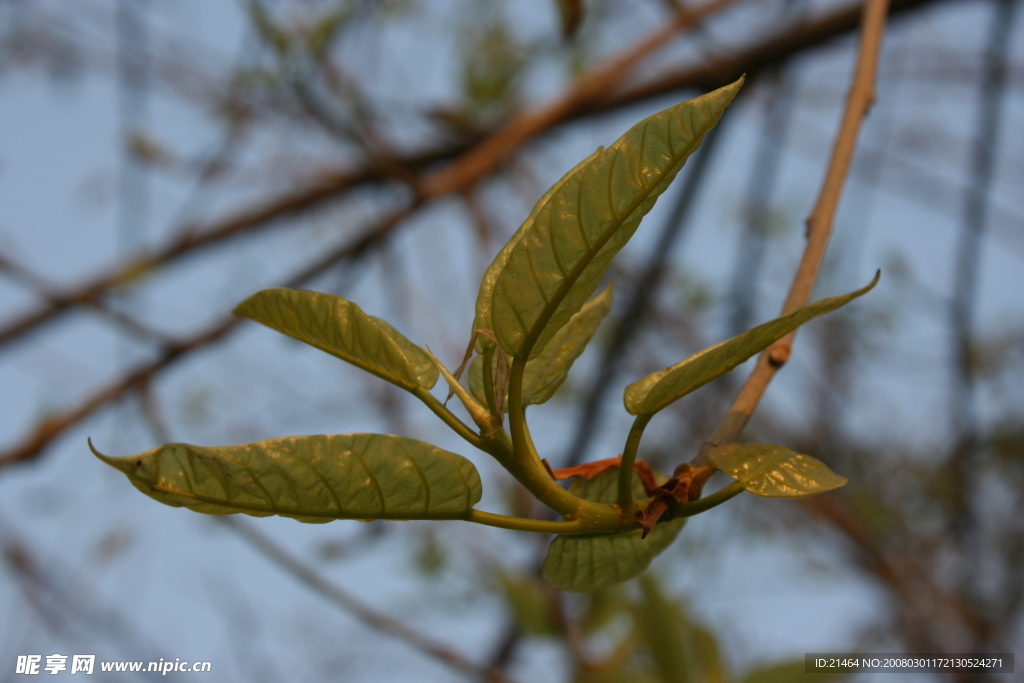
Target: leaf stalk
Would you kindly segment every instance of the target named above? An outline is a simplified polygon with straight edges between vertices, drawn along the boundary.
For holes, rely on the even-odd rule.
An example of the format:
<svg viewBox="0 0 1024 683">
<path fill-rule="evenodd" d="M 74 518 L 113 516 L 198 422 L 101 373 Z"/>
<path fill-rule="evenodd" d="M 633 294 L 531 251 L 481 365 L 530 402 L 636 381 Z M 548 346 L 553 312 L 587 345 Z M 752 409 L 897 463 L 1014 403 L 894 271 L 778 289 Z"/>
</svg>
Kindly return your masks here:
<svg viewBox="0 0 1024 683">
<path fill-rule="evenodd" d="M 635 507 L 632 494 L 633 469 L 639 445 L 645 428 L 653 416 L 645 413 L 636 416 L 628 436 L 621 459 L 618 478 L 618 504 L 624 512 L 627 519 L 632 519 Z"/>
</svg>

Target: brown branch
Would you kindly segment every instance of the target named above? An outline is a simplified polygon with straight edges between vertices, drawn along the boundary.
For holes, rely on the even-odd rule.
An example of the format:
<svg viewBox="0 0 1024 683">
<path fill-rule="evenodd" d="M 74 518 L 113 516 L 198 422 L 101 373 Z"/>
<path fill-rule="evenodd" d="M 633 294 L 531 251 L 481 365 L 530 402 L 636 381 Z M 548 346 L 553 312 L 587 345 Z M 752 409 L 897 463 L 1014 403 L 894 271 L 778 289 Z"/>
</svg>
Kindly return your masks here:
<svg viewBox="0 0 1024 683">
<path fill-rule="evenodd" d="M 253 526 L 233 516 L 218 517 L 218 520 L 231 529 L 265 557 L 296 579 L 368 626 L 397 639 L 431 658 L 468 677 L 494 683 L 512 683 L 500 669 L 475 663 L 446 644 L 411 628 L 401 621 L 376 610 L 324 577 Z"/>
<path fill-rule="evenodd" d="M 619 86 L 642 60 L 662 47 L 678 34 L 697 26 L 708 17 L 725 9 L 738 0 L 711 0 L 697 9 L 678 9 L 666 24 L 583 76 L 567 91 L 553 101 L 538 108 L 518 115 L 496 132 L 487 137 L 457 160 L 424 182 L 420 188 L 426 197 L 434 197 L 465 188 L 496 169 L 503 160 L 530 139 L 560 123 L 570 119 L 586 105 L 595 101 L 609 91 Z"/>
<path fill-rule="evenodd" d="M 29 437 L 0 455 L 0 468 L 37 457 L 55 439 L 105 406 L 119 399 L 131 391 L 143 387 L 162 371 L 190 353 L 222 339 L 235 329 L 243 319 L 227 315 L 209 328 L 188 340 L 171 345 L 165 348 L 158 359 L 142 365 L 92 394 L 75 407 L 50 417 L 43 421 Z M 379 244 L 393 232 L 397 225 L 418 207 L 419 203 L 415 202 L 375 225 L 360 236 L 329 253 L 291 278 L 282 286 L 297 287 L 319 276 L 342 261 L 354 260 Z"/>
<path fill-rule="evenodd" d="M 178 230 L 176 238 L 163 247 L 122 264 L 65 294 L 49 292 L 50 303 L 42 309 L 29 313 L 0 329 L 0 346 L 13 341 L 30 331 L 54 319 L 63 312 L 80 305 L 94 305 L 106 291 L 155 268 L 165 266 L 178 259 L 242 234 L 250 234 L 277 221 L 304 213 L 338 198 L 346 192 L 369 183 L 387 180 L 379 171 L 369 168 L 350 172 L 326 171 L 316 180 L 296 191 L 284 195 L 250 210 L 240 212 L 211 226 L 187 225 Z M 405 159 L 403 163 L 412 168 L 422 167 L 452 153 L 450 149 L 442 152 L 430 152 Z"/>
<path fill-rule="evenodd" d="M 628 67 L 632 65 L 631 54 L 644 55 L 643 46 L 650 45 L 662 30 L 580 80 L 584 87 L 581 95 L 568 95 L 541 111 L 528 115 L 529 121 L 515 125 L 515 146 L 511 135 L 500 145 L 501 158 L 507 157 L 518 145 L 556 125 L 617 110 L 622 107 L 683 89 L 713 89 L 745 73 L 752 76 L 767 68 L 778 66 L 794 56 L 825 43 L 856 28 L 860 6 L 854 6 L 799 25 L 736 54 L 717 58 L 705 64 L 680 69 L 643 85 L 609 93 L 617 79 L 597 76 L 604 71 L 610 72 L 618 59 Z M 207 226 L 188 225 L 177 231 L 178 236 L 165 246 L 118 266 L 63 294 L 59 294 L 45 307 L 27 314 L 0 328 L 0 346 L 17 339 L 74 307 L 94 301 L 110 288 L 146 270 L 167 265 L 178 259 L 242 234 L 250 233 L 282 219 L 302 214 L 343 196 L 346 192 L 368 184 L 383 182 L 393 178 L 372 166 L 354 171 L 327 171 L 310 184 L 249 211 L 245 211 Z M 460 157 L 474 140 L 464 144 L 443 146 L 423 153 L 397 158 L 396 165 L 412 171 L 422 170 L 431 164 L 455 158 L 450 167 L 443 168 L 424 182 L 424 195 L 431 197 L 459 189 L 480 179 L 481 175 L 469 176 L 465 169 L 469 164 Z M 940 0 L 892 0 L 893 15 L 936 3 Z M 475 164 L 478 173 L 486 173 L 496 165 L 481 158 Z M 457 175 L 447 169 L 465 165 Z"/>
<path fill-rule="evenodd" d="M 740 48 L 731 54 L 719 55 L 707 62 L 674 70 L 636 86 L 617 92 L 608 92 L 591 107 L 584 107 L 580 115 L 599 113 L 681 90 L 695 89 L 710 90 L 735 80 L 745 73 L 749 80 L 763 71 L 781 66 L 794 56 L 810 49 L 823 46 L 838 38 L 858 29 L 867 3 L 862 2 L 847 6 L 816 19 L 802 21 L 763 41 L 746 48 Z M 891 0 L 889 12 L 892 18 L 950 0 Z"/>
<path fill-rule="evenodd" d="M 808 300 L 823 259 L 841 193 L 852 159 L 862 121 L 874 100 L 878 57 L 880 53 L 889 0 L 868 0 L 864 6 L 861 37 L 856 66 L 846 105 L 831 157 L 817 201 L 807 221 L 807 243 L 782 310 L 783 316 L 805 304 Z M 677 479 L 682 482 L 686 499 L 694 499 L 715 470 L 707 455 L 714 446 L 735 441 L 749 421 L 774 374 L 790 359 L 794 331 L 765 350 L 725 416 L 693 460 L 678 467 L 669 483 Z"/>
<path fill-rule="evenodd" d="M 82 304 L 95 310 L 98 314 L 121 327 L 125 331 L 145 341 L 154 341 L 167 344 L 171 341 L 166 335 L 141 323 L 130 316 L 113 308 L 106 302 L 97 298 L 83 300 Z M 60 300 L 59 295 L 55 294 L 52 286 L 41 278 L 24 267 L 0 255 L 0 269 L 31 290 L 38 296 L 48 301 L 52 305 L 57 305 Z"/>
</svg>

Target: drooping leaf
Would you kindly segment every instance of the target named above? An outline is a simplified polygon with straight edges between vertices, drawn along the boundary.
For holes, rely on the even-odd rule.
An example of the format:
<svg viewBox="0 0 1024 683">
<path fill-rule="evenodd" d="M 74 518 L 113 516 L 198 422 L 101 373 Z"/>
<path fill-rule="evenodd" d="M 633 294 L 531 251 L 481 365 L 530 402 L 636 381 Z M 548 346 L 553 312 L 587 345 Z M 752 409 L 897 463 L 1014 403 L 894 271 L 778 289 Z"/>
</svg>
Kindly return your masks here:
<svg viewBox="0 0 1024 683">
<path fill-rule="evenodd" d="M 333 295 L 303 290 L 276 288 L 261 291 L 246 299 L 233 310 L 235 314 L 258 322 L 322 350 L 410 391 L 421 387 L 429 389 L 437 382 L 438 370 L 428 355 L 384 321 L 366 314 L 355 303 Z"/>
<path fill-rule="evenodd" d="M 595 152 L 571 169 L 546 192 L 533 208 L 527 218 L 498 253 L 485 272 L 480 284 L 476 305 L 473 330 L 483 329 L 494 330 L 491 315 L 492 298 L 495 282 L 507 263 L 509 254 L 525 233 L 534 223 L 540 210 L 554 193 L 570 178 L 602 152 L 603 148 L 599 147 Z M 488 337 L 477 336 L 477 350 L 482 353 L 486 344 L 494 344 Z"/>
<path fill-rule="evenodd" d="M 842 671 L 836 671 L 805 673 L 805 664 L 803 660 L 774 664 L 748 672 L 739 683 L 824 683 L 848 677 L 849 673 Z"/>
<path fill-rule="evenodd" d="M 500 573 L 498 579 L 502 592 L 516 622 L 523 632 L 535 636 L 553 635 L 559 633 L 552 603 L 547 594 L 550 590 L 534 576 Z"/>
<path fill-rule="evenodd" d="M 524 406 L 542 404 L 549 400 L 565 380 L 574 362 L 583 352 L 603 319 L 611 309 L 613 287 L 610 285 L 586 303 L 552 339 L 540 354 L 528 361 L 524 370 L 522 394 Z M 476 356 L 470 368 L 470 388 L 477 400 L 484 400 L 485 394 L 483 371 L 483 356 Z M 507 412 L 507 399 L 504 406 Z"/>
<path fill-rule="evenodd" d="M 672 543 L 685 523 L 685 517 L 655 526 L 646 539 L 641 538 L 642 529 L 611 535 L 562 535 L 555 538 L 550 547 L 544 566 L 544 577 L 557 588 L 572 592 L 589 592 L 613 586 L 635 577 L 645 571 L 653 559 Z M 604 503 L 614 503 L 617 499 L 618 468 L 607 470 L 592 479 L 576 478 L 570 486 L 570 491 L 588 500 Z M 633 483 L 634 499 L 645 498 L 644 485 L 634 472 Z M 658 484 L 667 480 L 666 476 L 655 473 Z"/>
<path fill-rule="evenodd" d="M 136 488 L 161 503 L 209 514 L 245 513 L 254 516 L 278 515 L 316 524 L 337 519 L 463 519 L 482 496 L 481 482 L 474 465 L 461 456 L 406 437 L 371 434 L 349 434 L 287 437 L 225 447 L 206 447 L 177 443 L 167 444 L 137 455 L 120 458 L 106 457 L 93 448 L 94 455 L 125 474 Z"/>
<path fill-rule="evenodd" d="M 711 461 L 720 469 L 741 483 L 746 491 L 763 497 L 786 498 L 806 497 L 838 488 L 846 484 L 849 480 L 832 472 L 824 463 L 810 456 L 798 454 L 781 446 L 761 444 L 731 443 L 713 449 L 709 454 Z"/>
<path fill-rule="evenodd" d="M 651 657 L 663 680 L 678 683 L 687 683 L 691 680 L 687 649 L 683 629 L 685 624 L 677 605 L 665 596 L 656 580 L 646 574 L 639 580 L 643 598 L 638 607 L 638 625 L 645 636 L 644 640 Z"/>
<path fill-rule="evenodd" d="M 639 581 L 642 599 L 637 608 L 638 627 L 644 634 L 644 642 L 663 680 L 678 683 L 697 681 L 701 683 L 724 683 L 728 680 L 717 640 L 709 630 L 688 615 L 684 605 L 664 594 L 658 581 L 647 573 Z"/>
<path fill-rule="evenodd" d="M 598 285 L 612 257 L 625 245 L 641 221 L 721 115 L 741 87 L 743 80 L 668 109 L 637 124 L 620 139 L 564 181 L 558 189 L 540 203 L 535 218 L 511 248 L 505 264 L 494 283 L 490 316 L 499 342 L 510 356 L 531 357 L 540 352 L 560 328 L 579 310 Z"/>
<path fill-rule="evenodd" d="M 758 326 L 733 338 L 703 350 L 679 363 L 651 374 L 627 387 L 624 394 L 624 402 L 627 412 L 634 415 L 656 413 L 687 394 L 725 374 L 811 319 L 837 309 L 871 290 L 880 279 L 877 272 L 874 279 L 865 287 L 845 295 L 827 298 L 801 307 L 789 314 Z"/>
</svg>

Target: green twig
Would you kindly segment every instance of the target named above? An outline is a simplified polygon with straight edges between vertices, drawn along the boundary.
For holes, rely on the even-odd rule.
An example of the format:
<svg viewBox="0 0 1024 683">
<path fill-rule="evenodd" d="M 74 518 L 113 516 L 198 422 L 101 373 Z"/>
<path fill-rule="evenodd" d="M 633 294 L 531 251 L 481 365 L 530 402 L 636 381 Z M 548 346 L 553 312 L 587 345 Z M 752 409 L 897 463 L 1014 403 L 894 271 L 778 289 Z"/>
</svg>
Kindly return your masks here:
<svg viewBox="0 0 1024 683">
<path fill-rule="evenodd" d="M 559 486 L 541 462 L 529 432 L 522 403 L 522 386 L 526 359 L 516 355 L 512 361 L 510 374 L 508 407 L 509 413 L 509 424 L 514 455 L 511 461 L 505 464 L 506 468 L 540 501 L 563 516 L 575 518 L 584 506 L 592 505 Z"/>
<path fill-rule="evenodd" d="M 420 387 L 412 393 L 419 399 L 447 425 L 460 436 L 475 447 L 489 453 L 488 446 L 483 439 L 455 415 L 425 388 Z"/>
<path fill-rule="evenodd" d="M 495 514 L 473 509 L 466 521 L 499 528 L 538 533 L 557 534 L 575 533 L 582 530 L 583 526 L 580 520 L 562 521 L 539 520 Z"/>
<path fill-rule="evenodd" d="M 628 436 L 621 459 L 618 480 L 618 503 L 629 519 L 633 517 L 632 477 L 634 464 L 639 445 L 645 428 L 653 415 L 640 414 L 636 416 Z"/>
<path fill-rule="evenodd" d="M 673 506 L 662 519 L 668 521 L 675 518 L 692 516 L 702 513 L 727 501 L 745 490 L 740 482 L 736 481 L 713 494 L 692 502 L 682 503 Z"/>
</svg>

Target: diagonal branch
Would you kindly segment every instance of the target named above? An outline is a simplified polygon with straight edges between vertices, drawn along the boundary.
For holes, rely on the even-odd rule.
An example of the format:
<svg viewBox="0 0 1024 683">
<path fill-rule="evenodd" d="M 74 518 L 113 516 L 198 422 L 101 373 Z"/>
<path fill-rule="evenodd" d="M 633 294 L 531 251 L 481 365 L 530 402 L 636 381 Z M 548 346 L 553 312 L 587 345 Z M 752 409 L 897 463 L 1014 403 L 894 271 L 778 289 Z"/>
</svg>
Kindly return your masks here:
<svg viewBox="0 0 1024 683">
<path fill-rule="evenodd" d="M 161 372 L 189 354 L 224 338 L 244 320 L 229 314 L 202 332 L 187 340 L 165 347 L 157 359 L 130 371 L 120 378 L 94 392 L 77 406 L 52 416 L 41 423 L 32 435 L 10 449 L 0 454 L 0 468 L 35 458 L 58 437 L 102 408 L 136 389 L 144 386 Z M 356 259 L 388 238 L 398 225 L 420 205 L 416 202 L 394 213 L 365 232 L 360 237 L 345 244 L 327 254 L 295 275 L 282 286 L 297 287 L 319 276 L 339 263 Z"/>
<path fill-rule="evenodd" d="M 217 518 L 270 561 L 313 590 L 368 626 L 397 639 L 431 658 L 440 662 L 461 674 L 490 683 L 511 683 L 509 678 L 501 671 L 494 667 L 475 663 L 445 644 L 424 633 L 414 630 L 401 621 L 378 611 L 327 579 L 279 545 L 253 525 L 246 523 L 232 515 Z"/>
<path fill-rule="evenodd" d="M 142 255 L 119 265 L 66 294 L 51 292 L 49 305 L 25 315 L 0 329 L 0 346 L 13 341 L 42 325 L 53 320 L 60 314 L 76 306 L 93 304 L 108 290 L 154 268 L 165 266 L 178 259 L 242 234 L 251 233 L 274 222 L 306 212 L 338 198 L 346 192 L 371 182 L 379 182 L 386 179 L 377 171 L 368 169 L 350 172 L 325 172 L 319 179 L 296 191 L 282 196 L 249 210 L 242 211 L 209 227 L 188 224 L 178 231 L 178 236 L 165 246 L 149 254 Z M 411 165 L 423 165 L 436 160 L 437 153 L 420 155 L 406 160 Z"/>
<path fill-rule="evenodd" d="M 601 98 L 605 93 L 618 87 L 641 61 L 665 45 L 678 34 L 698 26 L 707 18 L 727 8 L 738 0 L 711 0 L 697 9 L 678 8 L 666 24 L 580 78 L 569 90 L 554 100 L 534 110 L 524 112 L 471 149 L 464 155 L 423 184 L 422 189 L 427 196 L 432 197 L 465 188 L 496 169 L 501 162 L 530 139 L 555 125 L 571 118 L 585 106 Z"/>
<path fill-rule="evenodd" d="M 853 156 L 861 124 L 874 99 L 876 75 L 889 0 L 868 0 L 864 7 L 860 43 L 856 67 L 844 112 L 831 157 L 817 201 L 807 221 L 807 242 L 782 311 L 783 316 L 805 304 L 808 300 L 822 262 L 842 190 Z M 688 484 L 688 494 L 692 500 L 715 470 L 708 457 L 708 452 L 715 446 L 736 440 L 752 416 L 771 379 L 790 357 L 795 331 L 765 350 L 725 416 L 691 463 L 683 463 L 675 470 L 675 477 Z"/>
</svg>

